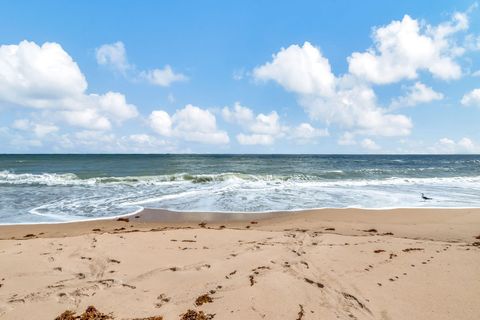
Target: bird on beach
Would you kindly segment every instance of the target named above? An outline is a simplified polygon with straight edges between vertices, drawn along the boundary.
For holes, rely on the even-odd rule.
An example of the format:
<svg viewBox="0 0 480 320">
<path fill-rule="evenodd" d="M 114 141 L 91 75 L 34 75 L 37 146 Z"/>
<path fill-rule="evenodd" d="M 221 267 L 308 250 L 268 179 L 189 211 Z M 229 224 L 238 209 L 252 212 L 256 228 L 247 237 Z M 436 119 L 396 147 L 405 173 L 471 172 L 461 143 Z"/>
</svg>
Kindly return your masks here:
<svg viewBox="0 0 480 320">
<path fill-rule="evenodd" d="M 423 200 L 432 200 L 432 198 L 425 196 L 424 193 L 421 193 L 421 196 Z"/>
</svg>

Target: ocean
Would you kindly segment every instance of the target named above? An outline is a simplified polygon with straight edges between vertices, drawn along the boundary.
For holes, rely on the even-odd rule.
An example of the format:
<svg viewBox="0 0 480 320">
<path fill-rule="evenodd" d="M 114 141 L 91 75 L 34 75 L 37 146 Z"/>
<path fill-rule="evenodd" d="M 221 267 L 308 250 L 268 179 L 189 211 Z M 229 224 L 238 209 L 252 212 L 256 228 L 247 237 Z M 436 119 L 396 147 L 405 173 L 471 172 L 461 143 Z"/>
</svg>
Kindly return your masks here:
<svg viewBox="0 0 480 320">
<path fill-rule="evenodd" d="M 0 224 L 73 221 L 121 215 L 137 212 L 145 208 L 159 208 L 182 211 L 255 212 L 319 208 L 480 207 L 480 155 L 475 155 L 0 155 Z M 433 200 L 421 200 L 421 192 Z"/>
</svg>

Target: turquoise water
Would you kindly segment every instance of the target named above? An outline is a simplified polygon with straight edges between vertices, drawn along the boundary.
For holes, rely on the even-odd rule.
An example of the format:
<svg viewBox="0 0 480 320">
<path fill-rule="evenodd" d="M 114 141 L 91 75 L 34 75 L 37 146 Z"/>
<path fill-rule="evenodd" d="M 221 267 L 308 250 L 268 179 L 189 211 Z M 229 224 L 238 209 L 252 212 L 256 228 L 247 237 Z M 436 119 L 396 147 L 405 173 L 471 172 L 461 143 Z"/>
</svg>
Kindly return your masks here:
<svg viewBox="0 0 480 320">
<path fill-rule="evenodd" d="M 438 155 L 432 156 L 414 155 L 0 155 L 0 223 L 13 223 L 79 220 L 120 215 L 138 211 L 144 208 L 163 208 L 182 211 L 199 211 L 254 212 L 332 207 L 337 208 L 354 207 L 369 208 L 414 207 L 480 207 L 480 155 Z M 420 191 L 434 199 L 429 201 L 422 201 Z"/>
</svg>

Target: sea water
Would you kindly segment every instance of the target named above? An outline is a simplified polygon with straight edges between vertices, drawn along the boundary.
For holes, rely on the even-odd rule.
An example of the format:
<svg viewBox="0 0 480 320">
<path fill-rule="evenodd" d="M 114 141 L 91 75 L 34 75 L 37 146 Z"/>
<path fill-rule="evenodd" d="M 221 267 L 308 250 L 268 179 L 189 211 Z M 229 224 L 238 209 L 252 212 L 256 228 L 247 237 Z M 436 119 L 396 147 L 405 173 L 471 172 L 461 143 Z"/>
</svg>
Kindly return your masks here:
<svg viewBox="0 0 480 320">
<path fill-rule="evenodd" d="M 480 156 L 476 155 L 0 155 L 0 223 L 61 222 L 115 216 L 136 212 L 145 208 L 159 208 L 182 211 L 257 212 L 319 208 L 480 207 Z M 433 199 L 425 201 L 421 197 L 421 192 Z"/>
</svg>

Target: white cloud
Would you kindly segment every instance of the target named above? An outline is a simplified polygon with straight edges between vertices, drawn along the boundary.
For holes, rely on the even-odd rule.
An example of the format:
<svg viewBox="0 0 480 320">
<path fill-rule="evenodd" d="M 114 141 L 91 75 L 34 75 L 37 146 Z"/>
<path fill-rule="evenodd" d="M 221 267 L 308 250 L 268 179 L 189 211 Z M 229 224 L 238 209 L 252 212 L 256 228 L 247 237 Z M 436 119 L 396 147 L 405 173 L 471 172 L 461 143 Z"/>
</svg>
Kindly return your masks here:
<svg viewBox="0 0 480 320">
<path fill-rule="evenodd" d="M 372 151 L 378 150 L 380 149 L 380 145 L 379 147 L 376 142 L 368 138 L 366 138 L 362 140 L 360 144 L 362 148 Z"/>
<path fill-rule="evenodd" d="M 139 75 L 149 81 L 152 84 L 164 87 L 168 87 L 175 82 L 180 82 L 187 81 L 188 77 L 183 74 L 179 73 L 175 73 L 172 68 L 168 64 L 162 69 L 156 69 L 144 71 Z"/>
<path fill-rule="evenodd" d="M 343 127 L 349 128 L 358 133 L 370 135 L 397 136 L 408 135 L 412 127 L 411 120 L 403 115 L 390 114 L 387 110 L 378 106 L 376 96 L 372 88 L 349 75 L 337 78 L 332 74 L 328 60 L 321 55 L 320 50 L 306 42 L 303 47 L 297 46 L 291 46 L 275 55 L 273 61 L 255 69 L 254 76 L 258 79 L 266 80 L 270 79 L 276 81 L 287 90 L 298 94 L 300 104 L 307 112 L 312 119 L 324 121 L 329 124 L 338 124 Z M 310 67 L 321 64 L 323 66 Z"/>
<path fill-rule="evenodd" d="M 438 141 L 433 147 L 429 148 L 429 151 L 435 153 L 451 154 L 454 153 L 480 153 L 480 146 L 476 145 L 470 138 L 464 137 L 456 141 L 449 138 L 443 138 Z"/>
<path fill-rule="evenodd" d="M 0 45 L 0 100 L 11 103 L 37 108 L 53 108 L 57 105 L 71 104 L 72 100 L 76 101 L 82 96 L 87 87 L 87 83 L 78 66 L 58 43 L 45 43 L 41 46 L 29 41 L 23 41 L 16 45 Z"/>
<path fill-rule="evenodd" d="M 62 120 L 69 124 L 73 126 L 94 130 L 107 130 L 111 129 L 111 124 L 110 120 L 106 117 L 99 114 L 96 110 L 92 109 L 85 109 L 83 110 L 76 110 L 60 111 L 57 115 L 61 116 Z"/>
<path fill-rule="evenodd" d="M 434 27 L 429 25 L 422 26 L 420 22 L 407 15 L 400 21 L 393 21 L 388 25 L 375 29 L 372 36 L 375 46 L 363 53 L 355 52 L 348 58 L 350 72 L 358 77 L 377 84 L 385 84 L 397 82 L 403 79 L 414 79 L 418 77 L 418 71 L 425 70 L 429 72 L 434 76 L 441 79 L 458 79 L 461 75 L 461 67 L 454 59 L 463 53 L 464 49 L 456 46 L 450 38 L 453 34 L 468 28 L 468 17 L 462 13 L 453 14 L 452 20 Z"/>
<path fill-rule="evenodd" d="M 461 100 L 461 104 L 467 106 L 475 106 L 480 107 L 480 88 L 477 88 L 464 95 Z"/>
<path fill-rule="evenodd" d="M 171 117 L 167 112 L 160 110 L 153 111 L 149 118 L 152 129 L 159 134 L 165 136 L 173 136 L 184 140 L 209 144 L 227 144 L 229 141 L 229 137 L 225 131 L 218 130 L 216 123 L 216 119 L 214 114 L 207 110 L 188 104 L 183 109 L 177 110 Z"/>
<path fill-rule="evenodd" d="M 45 137 L 45 136 L 58 131 L 60 129 L 56 126 L 51 124 L 39 123 L 35 123 L 27 119 L 18 119 L 13 122 L 12 127 L 13 128 L 19 130 L 32 132 L 34 133 L 36 137 L 41 138 Z"/>
<path fill-rule="evenodd" d="M 121 122 L 125 120 L 133 118 L 137 116 L 138 112 L 136 106 L 127 103 L 125 96 L 122 94 L 114 92 L 108 92 L 103 95 L 89 95 L 97 101 L 100 110 L 111 116 L 115 120 Z"/>
<path fill-rule="evenodd" d="M 30 128 L 31 124 L 30 125 L 30 120 L 26 119 L 18 119 L 14 121 L 12 125 L 12 128 L 20 130 L 27 130 Z"/>
<path fill-rule="evenodd" d="M 402 136 L 409 135 L 412 127 L 411 121 L 407 116 L 396 114 L 391 114 L 385 109 L 378 106 L 377 99 L 373 89 L 360 83 L 352 82 L 345 78 L 339 79 L 339 85 L 335 95 L 326 97 L 320 96 L 306 96 L 300 97 L 300 103 L 304 108 L 312 119 L 324 121 L 328 123 L 336 123 L 343 127 L 351 129 L 358 134 L 388 136 Z"/>
<path fill-rule="evenodd" d="M 296 127 L 291 127 L 281 124 L 279 115 L 275 110 L 266 115 L 262 113 L 255 115 L 250 108 L 243 106 L 236 102 L 232 108 L 226 107 L 222 108 L 222 115 L 224 120 L 230 123 L 234 123 L 240 125 L 246 132 L 237 135 L 237 140 L 240 144 L 249 145 L 259 144 L 264 145 L 273 144 L 277 138 L 281 138 L 288 134 L 288 138 L 292 138 L 296 139 L 300 142 L 304 143 L 312 139 L 325 136 L 328 136 L 328 130 L 315 128 L 307 123 L 302 123 Z"/>
<path fill-rule="evenodd" d="M 252 110 L 249 108 L 241 106 L 237 101 L 232 109 L 225 107 L 222 110 L 222 115 L 225 121 L 232 123 L 237 123 L 243 125 L 247 125 L 252 122 L 254 118 L 254 114 Z"/>
<path fill-rule="evenodd" d="M 389 107 L 392 109 L 408 106 L 408 107 L 423 103 L 428 103 L 434 101 L 443 100 L 443 94 L 435 91 L 431 88 L 420 82 L 416 82 L 415 84 L 407 88 L 407 94 L 401 97 L 394 99 Z"/>
<path fill-rule="evenodd" d="M 351 145 L 355 145 L 356 143 L 354 134 L 350 132 L 345 132 L 337 141 L 339 145 L 344 145 L 346 146 Z"/>
<path fill-rule="evenodd" d="M 131 146 L 137 150 L 141 150 L 145 151 L 152 150 L 147 148 L 151 147 L 155 148 L 158 147 L 162 147 L 169 146 L 169 143 L 167 141 L 158 139 L 157 138 L 147 134 L 133 134 L 128 136 L 122 137 L 122 140 L 126 142 L 130 146 L 125 150 L 130 150 Z"/>
<path fill-rule="evenodd" d="M 33 130 L 36 136 L 40 137 L 44 137 L 44 136 L 58 131 L 59 129 L 57 126 L 49 124 L 35 124 L 33 128 Z"/>
<path fill-rule="evenodd" d="M 266 134 L 245 134 L 241 133 L 236 136 L 238 142 L 243 145 L 270 145 L 274 143 L 274 137 L 270 135 Z"/>
<path fill-rule="evenodd" d="M 406 79 L 416 79 L 421 71 L 427 71 L 435 77 L 446 80 L 457 79 L 462 75 L 462 70 L 456 59 L 464 53 L 466 49 L 457 45 L 456 40 L 457 33 L 468 29 L 468 18 L 466 13 L 455 13 L 449 21 L 434 26 L 421 22 L 405 15 L 401 21 L 393 21 L 388 25 L 374 29 L 372 36 L 374 43 L 373 47 L 364 52 L 354 52 L 348 59 L 349 73 L 336 77 L 332 72 L 328 59 L 324 57 L 318 48 L 305 41 L 304 46 L 292 45 L 274 54 L 272 60 L 254 69 L 252 74 L 256 80 L 264 81 L 271 80 L 277 82 L 286 90 L 297 94 L 299 103 L 313 120 L 319 120 L 329 124 L 336 124 L 354 134 L 382 136 L 404 136 L 409 135 L 413 126 L 411 119 L 403 115 L 391 111 L 401 105 L 413 105 L 442 99 L 443 95 L 419 82 L 410 87 L 407 95 L 397 99 L 389 109 L 380 107 L 372 85 L 393 83 Z"/>
<path fill-rule="evenodd" d="M 327 129 L 321 129 L 315 128 L 311 125 L 308 123 L 301 123 L 301 124 L 294 128 L 293 129 L 293 137 L 303 141 L 308 140 L 314 139 L 320 137 L 324 137 L 329 136 L 329 133 Z"/>
<path fill-rule="evenodd" d="M 110 44 L 105 44 L 96 49 L 96 59 L 98 64 L 103 65 L 109 66 L 118 71 L 124 73 L 131 68 L 126 56 L 125 45 L 120 41 Z"/>
<path fill-rule="evenodd" d="M 249 125 L 249 130 L 254 133 L 261 134 L 278 135 L 282 133 L 283 129 L 279 121 L 279 116 L 275 110 L 270 113 L 266 114 L 261 113 L 256 116 L 254 121 Z"/>
<path fill-rule="evenodd" d="M 183 74 L 174 72 L 171 66 L 167 65 L 162 69 L 158 68 L 142 71 L 138 71 L 134 65 L 129 63 L 127 57 L 126 50 L 123 42 L 119 41 L 111 44 L 105 44 L 96 49 L 96 59 L 98 64 L 108 66 L 126 76 L 127 71 L 132 70 L 135 76 L 133 77 L 143 79 L 154 85 L 165 87 L 169 87 L 173 83 L 187 81 L 188 77 Z"/>
<path fill-rule="evenodd" d="M 309 42 L 305 42 L 303 46 L 291 45 L 286 49 L 282 48 L 278 53 L 273 55 L 273 60 L 260 67 L 255 68 L 253 72 L 255 79 L 264 81 L 271 80 L 275 81 L 287 90 L 297 93 L 304 94 L 314 94 L 329 95 L 333 93 L 334 89 L 335 76 L 332 74 L 330 65 L 328 59 L 324 58 L 319 49 L 313 46 Z"/>
<path fill-rule="evenodd" d="M 124 95 L 114 92 L 108 92 L 104 94 L 87 94 L 87 81 L 78 66 L 58 43 L 45 43 L 40 46 L 33 42 L 23 41 L 16 45 L 0 45 L 0 100 L 10 104 L 44 110 L 43 115 L 51 121 L 65 122 L 71 125 L 90 129 L 105 130 L 110 129 L 112 120 L 118 123 L 137 116 L 138 112 L 135 106 L 127 103 Z"/>
<path fill-rule="evenodd" d="M 273 111 L 269 114 L 265 114 L 261 113 L 255 116 L 251 109 L 240 105 L 237 101 L 232 108 L 226 107 L 222 108 L 222 115 L 225 121 L 238 124 L 248 132 L 248 134 L 242 133 L 237 135 L 237 140 L 240 144 L 249 145 L 261 144 L 262 145 L 273 144 L 276 138 L 281 137 L 285 128 L 280 125 L 278 113 Z"/>
<path fill-rule="evenodd" d="M 149 117 L 150 125 L 154 131 L 163 136 L 167 136 L 167 137 L 172 135 L 172 120 L 168 113 L 162 110 L 156 110 L 151 113 Z"/>
</svg>

